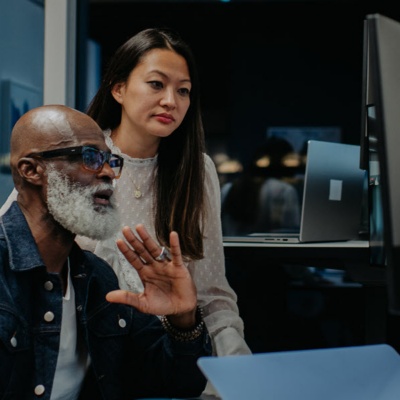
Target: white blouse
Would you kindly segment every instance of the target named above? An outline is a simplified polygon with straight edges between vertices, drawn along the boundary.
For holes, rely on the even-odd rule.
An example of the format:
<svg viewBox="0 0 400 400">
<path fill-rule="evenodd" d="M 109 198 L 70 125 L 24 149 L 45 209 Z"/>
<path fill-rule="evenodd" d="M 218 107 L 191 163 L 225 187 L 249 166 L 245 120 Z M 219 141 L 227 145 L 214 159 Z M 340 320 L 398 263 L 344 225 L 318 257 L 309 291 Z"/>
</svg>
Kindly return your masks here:
<svg viewBox="0 0 400 400">
<path fill-rule="evenodd" d="M 204 234 L 204 251 L 205 257 L 201 260 L 189 262 L 188 267 L 197 288 L 199 305 L 203 308 L 205 322 L 213 342 L 214 355 L 247 354 L 252 353 L 244 339 L 243 322 L 239 315 L 236 295 L 228 283 L 225 273 L 225 263 L 223 247 L 221 221 L 220 187 L 215 165 L 209 156 L 205 154 L 205 170 L 206 216 Z M 124 157 L 124 167 L 120 178 L 115 181 L 115 189 L 114 194 L 121 217 L 122 225 L 133 227 L 140 223 L 146 227 L 150 235 L 155 238 L 153 199 L 153 177 L 157 161 L 157 157 L 146 159 L 134 159 L 123 153 L 112 142 L 109 131 L 105 131 L 107 144 L 113 153 L 118 154 Z M 135 292 L 143 291 L 143 285 L 136 271 L 126 260 L 116 246 L 116 237 L 96 243 L 80 236 L 77 240 L 81 247 L 91 250 L 109 263 L 117 274 L 121 288 Z M 142 197 L 135 198 L 135 190 L 140 190 Z M 121 231 L 117 236 L 122 237 Z"/>
</svg>

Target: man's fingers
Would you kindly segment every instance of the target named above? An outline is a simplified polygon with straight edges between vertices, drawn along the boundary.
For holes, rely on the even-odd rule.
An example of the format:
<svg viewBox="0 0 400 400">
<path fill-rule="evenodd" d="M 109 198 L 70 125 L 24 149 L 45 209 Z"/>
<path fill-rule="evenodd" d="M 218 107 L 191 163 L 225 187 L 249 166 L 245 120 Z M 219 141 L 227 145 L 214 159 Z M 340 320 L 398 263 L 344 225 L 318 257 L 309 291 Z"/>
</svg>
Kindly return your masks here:
<svg viewBox="0 0 400 400">
<path fill-rule="evenodd" d="M 123 228 L 123 234 L 126 240 L 134 250 L 134 252 L 140 259 L 146 263 L 150 263 L 153 262 L 153 258 L 146 248 L 133 232 L 131 228 L 127 226 Z"/>
<path fill-rule="evenodd" d="M 152 259 L 146 260 L 149 264 L 153 264 L 155 260 L 156 261 L 161 262 L 166 262 L 171 261 L 170 253 L 168 249 L 159 245 L 149 234 L 143 224 L 138 224 L 136 227 L 136 231 L 140 237 L 142 241 L 142 245 L 147 251 L 151 255 Z"/>
<path fill-rule="evenodd" d="M 178 233 L 174 231 L 170 233 L 170 247 L 174 265 L 179 266 L 184 266 L 182 256 L 179 239 Z"/>
<path fill-rule="evenodd" d="M 169 237 L 170 241 L 170 251 L 158 244 L 151 238 L 143 224 L 139 224 L 135 227 L 139 238 L 137 237 L 129 227 L 123 227 L 123 233 L 125 238 L 129 245 L 122 240 L 118 240 L 117 243 L 118 247 L 127 260 L 137 269 L 143 267 L 142 262 L 138 265 L 133 265 L 138 260 L 143 261 L 147 264 L 153 264 L 157 261 L 161 263 L 172 261 L 174 265 L 179 267 L 184 265 L 180 246 L 179 237 L 177 232 L 171 232 Z M 132 250 L 129 246 L 130 245 L 135 250 Z"/>
<path fill-rule="evenodd" d="M 128 305 L 139 309 L 139 305 L 138 294 L 132 293 L 128 291 L 124 290 L 115 290 L 115 291 L 108 292 L 106 296 L 106 300 L 112 303 L 118 303 Z"/>
<path fill-rule="evenodd" d="M 147 231 L 143 224 L 139 224 L 136 226 L 136 230 L 140 237 L 143 242 L 144 246 L 154 259 L 157 259 L 158 256 L 160 256 L 162 248 L 158 245 L 156 241 L 152 239 L 152 238 Z"/>
<path fill-rule="evenodd" d="M 117 243 L 117 246 L 128 262 L 138 271 L 142 269 L 143 267 L 143 261 L 135 251 L 131 249 L 125 241 L 121 239 L 118 239 L 116 243 Z"/>
</svg>

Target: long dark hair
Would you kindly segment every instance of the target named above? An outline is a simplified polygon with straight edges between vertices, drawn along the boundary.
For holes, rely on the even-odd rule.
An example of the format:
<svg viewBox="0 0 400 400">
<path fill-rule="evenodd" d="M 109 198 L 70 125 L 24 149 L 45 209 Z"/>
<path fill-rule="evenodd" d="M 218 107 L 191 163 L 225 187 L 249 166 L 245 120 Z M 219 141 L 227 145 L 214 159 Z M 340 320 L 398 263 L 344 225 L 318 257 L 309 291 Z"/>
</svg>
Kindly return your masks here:
<svg viewBox="0 0 400 400">
<path fill-rule="evenodd" d="M 153 28 L 143 30 L 132 37 L 119 47 L 110 61 L 106 70 L 100 88 L 87 109 L 87 113 L 99 124 L 102 129 L 115 129 L 121 123 L 121 106 L 113 97 L 111 91 L 115 84 L 126 82 L 130 74 L 144 55 L 152 49 L 169 49 L 184 57 L 188 65 L 191 81 L 190 106 L 184 119 L 181 124 L 170 136 L 161 139 L 158 151 L 158 163 L 155 181 L 155 230 L 157 238 L 162 244 L 169 244 L 169 232 L 173 230 L 177 231 L 181 239 L 181 247 L 183 255 L 192 259 L 203 259 L 203 225 L 205 214 L 204 187 L 204 177 L 205 173 L 204 158 L 205 145 L 203 124 L 201 119 L 199 84 L 197 69 L 191 49 L 176 32 L 165 28 Z"/>
</svg>

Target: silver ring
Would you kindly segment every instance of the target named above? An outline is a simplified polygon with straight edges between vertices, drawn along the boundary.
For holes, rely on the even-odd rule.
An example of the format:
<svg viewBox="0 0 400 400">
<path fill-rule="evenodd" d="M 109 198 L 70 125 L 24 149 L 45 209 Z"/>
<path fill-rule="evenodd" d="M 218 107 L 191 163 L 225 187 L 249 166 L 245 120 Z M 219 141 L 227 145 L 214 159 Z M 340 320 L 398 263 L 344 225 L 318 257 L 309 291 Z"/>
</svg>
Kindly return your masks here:
<svg viewBox="0 0 400 400">
<path fill-rule="evenodd" d="M 169 261 L 171 261 L 171 255 L 168 249 L 167 249 L 163 246 L 159 255 L 160 256 L 155 257 L 155 260 L 160 261 L 164 261 L 166 258 Z"/>
</svg>

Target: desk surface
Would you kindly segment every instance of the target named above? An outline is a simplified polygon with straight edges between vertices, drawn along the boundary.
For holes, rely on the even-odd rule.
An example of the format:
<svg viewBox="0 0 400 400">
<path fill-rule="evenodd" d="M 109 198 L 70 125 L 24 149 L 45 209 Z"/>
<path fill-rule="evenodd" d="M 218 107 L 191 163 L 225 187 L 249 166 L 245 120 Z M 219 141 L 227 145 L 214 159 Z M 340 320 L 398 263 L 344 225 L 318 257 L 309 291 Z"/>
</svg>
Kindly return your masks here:
<svg viewBox="0 0 400 400">
<path fill-rule="evenodd" d="M 290 243 L 276 242 L 277 243 L 256 242 L 224 241 L 224 247 L 255 247 L 278 248 L 342 248 L 360 248 L 369 249 L 369 242 L 364 240 L 354 240 L 344 241 L 330 242 L 296 243 Z"/>
<path fill-rule="evenodd" d="M 256 265 L 260 267 L 267 267 L 273 263 L 289 264 L 327 268 L 348 270 L 354 281 L 367 284 L 380 285 L 385 282 L 385 270 L 382 268 L 375 268 L 370 266 L 370 251 L 369 241 L 361 240 L 352 240 L 348 241 L 307 243 L 282 243 L 234 242 L 223 241 L 224 249 L 226 259 L 240 263 L 247 266 Z"/>
</svg>

